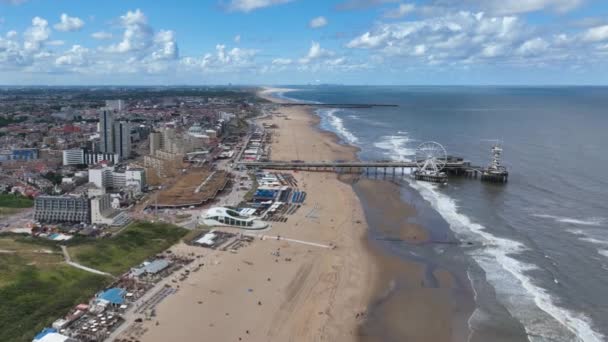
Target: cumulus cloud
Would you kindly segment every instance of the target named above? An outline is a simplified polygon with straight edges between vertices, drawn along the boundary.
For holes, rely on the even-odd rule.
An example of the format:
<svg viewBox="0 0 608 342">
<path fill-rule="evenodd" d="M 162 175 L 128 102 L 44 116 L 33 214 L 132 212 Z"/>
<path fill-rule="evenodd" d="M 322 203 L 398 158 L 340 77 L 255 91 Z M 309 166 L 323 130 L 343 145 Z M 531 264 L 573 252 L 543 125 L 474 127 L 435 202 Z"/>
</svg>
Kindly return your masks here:
<svg viewBox="0 0 608 342">
<path fill-rule="evenodd" d="M 120 24 L 124 27 L 124 31 L 122 41 L 117 44 L 111 45 L 107 51 L 121 53 L 142 51 L 148 49 L 152 44 L 154 35 L 151 27 L 147 23 L 147 19 L 143 12 L 138 9 L 134 11 L 129 11 L 124 15 L 120 17 Z"/>
<path fill-rule="evenodd" d="M 328 23 L 327 19 L 325 17 L 321 16 L 320 16 L 312 19 L 311 20 L 309 23 L 309 27 L 314 29 L 323 27 L 327 25 Z"/>
<path fill-rule="evenodd" d="M 113 37 L 112 33 L 107 32 L 103 31 L 97 31 L 99 32 L 94 32 L 92 35 L 91 33 L 91 37 L 98 40 L 108 40 L 113 38 Z"/>
<path fill-rule="evenodd" d="M 483 11 L 495 15 L 509 15 L 533 12 L 544 10 L 549 10 L 561 13 L 567 12 L 577 8 L 585 1 L 583 0 L 436 0 L 428 7 L 433 8 L 468 8 Z"/>
<path fill-rule="evenodd" d="M 156 35 L 154 39 L 154 43 L 158 46 L 157 50 L 152 53 L 152 58 L 156 60 L 165 60 L 176 59 L 178 56 L 178 49 L 176 41 L 174 32 L 169 30 L 160 30 Z"/>
<path fill-rule="evenodd" d="M 583 37 L 584 41 L 597 42 L 608 40 L 608 25 L 602 25 L 604 26 L 599 26 L 588 29 L 584 34 Z"/>
<path fill-rule="evenodd" d="M 414 4 L 406 3 L 402 3 L 396 8 L 385 11 L 384 16 L 385 18 L 396 19 L 401 18 L 408 14 L 413 13 L 416 7 Z"/>
<path fill-rule="evenodd" d="M 63 54 L 55 59 L 55 64 L 58 66 L 75 66 L 79 67 L 86 66 L 88 62 L 87 54 L 89 53 L 89 49 L 86 48 L 79 45 L 73 45 L 71 49 L 67 51 Z"/>
<path fill-rule="evenodd" d="M 272 64 L 275 65 L 289 65 L 293 63 L 293 60 L 288 58 L 276 58 L 272 60 Z"/>
<path fill-rule="evenodd" d="M 231 11 L 250 12 L 259 9 L 276 5 L 285 4 L 294 0 L 232 0 L 228 5 L 228 9 Z"/>
<path fill-rule="evenodd" d="M 487 17 L 482 13 L 461 12 L 454 14 L 449 14 L 445 16 L 387 24 L 381 24 L 373 29 L 358 36 L 346 44 L 348 48 L 380 50 L 383 54 L 390 56 L 421 56 L 426 55 L 433 60 L 465 59 L 472 57 L 482 57 L 491 58 L 499 56 L 508 51 L 508 47 L 518 43 L 525 33 L 525 26 L 515 17 L 510 16 L 498 17 Z"/>
<path fill-rule="evenodd" d="M 48 25 L 48 21 L 42 18 L 37 16 L 32 19 L 32 24 L 24 33 L 24 49 L 32 51 L 37 51 L 41 48 L 45 41 L 47 41 L 50 35 L 51 31 Z"/>
<path fill-rule="evenodd" d="M 483 65 L 517 65 L 522 66 L 567 65 L 586 60 L 600 60 L 606 57 L 601 55 L 602 46 L 598 44 L 608 41 L 608 25 L 595 27 L 582 32 L 567 34 L 542 31 L 528 24 L 519 17 L 511 15 L 497 16 L 487 15 L 481 12 L 471 12 L 461 11 L 455 13 L 451 12 L 437 16 L 423 17 L 419 19 L 392 23 L 378 23 L 371 29 L 356 36 L 346 44 L 346 48 L 368 51 L 371 59 L 377 58 L 385 63 L 388 59 L 393 64 L 402 62 L 407 64 L 416 63 L 421 67 L 439 65 L 464 66 Z"/>
<path fill-rule="evenodd" d="M 83 20 L 77 17 L 70 17 L 68 14 L 64 13 L 60 17 L 60 22 L 54 25 L 54 27 L 57 31 L 66 32 L 71 32 L 80 30 L 85 24 Z"/>
<path fill-rule="evenodd" d="M 181 66 L 191 69 L 206 72 L 226 72 L 235 71 L 255 66 L 254 60 L 257 54 L 257 50 L 249 49 L 243 49 L 235 47 L 231 49 L 227 49 L 225 44 L 217 44 L 215 48 L 215 53 L 205 53 L 201 58 L 185 57 L 180 60 Z"/>
<path fill-rule="evenodd" d="M 329 57 L 334 55 L 334 53 L 330 51 L 323 49 L 318 42 L 312 41 L 311 46 L 306 56 L 300 59 L 300 63 L 303 64 L 307 64 L 313 61 L 323 58 Z"/>
</svg>

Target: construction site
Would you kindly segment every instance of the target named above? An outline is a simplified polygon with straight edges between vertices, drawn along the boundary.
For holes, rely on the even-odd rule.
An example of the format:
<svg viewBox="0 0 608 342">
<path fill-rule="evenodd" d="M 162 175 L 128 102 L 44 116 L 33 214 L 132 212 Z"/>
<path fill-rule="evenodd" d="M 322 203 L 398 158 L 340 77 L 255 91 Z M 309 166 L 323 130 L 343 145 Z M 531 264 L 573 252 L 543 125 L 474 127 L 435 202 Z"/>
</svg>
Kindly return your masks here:
<svg viewBox="0 0 608 342">
<path fill-rule="evenodd" d="M 191 168 L 166 189 L 160 191 L 151 206 L 158 208 L 185 208 L 193 206 L 199 206 L 215 198 L 218 193 L 224 189 L 227 184 L 229 179 L 229 175 L 226 171 L 220 170 L 213 171 L 206 168 Z"/>
</svg>

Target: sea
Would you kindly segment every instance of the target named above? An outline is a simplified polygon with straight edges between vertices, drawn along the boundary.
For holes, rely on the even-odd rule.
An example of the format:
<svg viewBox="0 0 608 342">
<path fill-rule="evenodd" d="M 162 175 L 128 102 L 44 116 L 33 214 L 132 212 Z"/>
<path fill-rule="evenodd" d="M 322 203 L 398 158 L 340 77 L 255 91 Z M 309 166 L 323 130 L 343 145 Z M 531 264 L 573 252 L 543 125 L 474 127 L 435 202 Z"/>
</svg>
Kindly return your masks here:
<svg viewBox="0 0 608 342">
<path fill-rule="evenodd" d="M 468 341 L 608 341 L 608 87 L 378 86 L 327 86 L 285 86 L 293 90 L 278 95 L 289 99 L 314 103 L 363 104 L 393 104 L 397 107 L 347 108 L 318 108 L 315 113 L 321 118 L 320 128 L 336 133 L 343 143 L 358 146 L 360 160 L 413 160 L 418 146 L 423 142 L 432 141 L 441 144 L 449 155 L 462 157 L 475 165 L 486 166 L 491 160 L 490 148 L 498 142 L 503 148 L 502 162 L 510 171 L 507 184 L 491 184 L 476 179 L 451 177 L 446 186 L 417 181 L 406 175 L 399 180 L 403 200 L 421 212 L 418 222 L 431 230 L 431 240 L 456 243 L 439 243 L 432 248 L 380 239 L 381 232 L 370 226 L 370 235 L 387 253 L 416 261 L 423 260 L 427 267 L 454 270 L 454 274 L 466 274 L 463 280 L 473 295 L 474 307 L 468 319 Z"/>
</svg>

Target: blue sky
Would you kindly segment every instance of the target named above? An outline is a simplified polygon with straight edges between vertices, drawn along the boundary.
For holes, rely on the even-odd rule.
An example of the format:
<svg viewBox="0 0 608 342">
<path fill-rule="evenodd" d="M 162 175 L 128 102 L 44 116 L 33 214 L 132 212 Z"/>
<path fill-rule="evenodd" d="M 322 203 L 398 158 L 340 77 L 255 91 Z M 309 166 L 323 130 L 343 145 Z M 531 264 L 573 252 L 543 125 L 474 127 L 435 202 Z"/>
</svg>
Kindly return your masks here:
<svg viewBox="0 0 608 342">
<path fill-rule="evenodd" d="M 326 83 L 362 84 L 606 84 L 608 80 L 608 0 L 426 0 L 410 1 L 388 0 L 186 0 L 174 1 L 112 0 L 98 1 L 64 0 L 0 0 L 0 84 L 32 85 L 131 84 L 293 84 Z"/>
</svg>

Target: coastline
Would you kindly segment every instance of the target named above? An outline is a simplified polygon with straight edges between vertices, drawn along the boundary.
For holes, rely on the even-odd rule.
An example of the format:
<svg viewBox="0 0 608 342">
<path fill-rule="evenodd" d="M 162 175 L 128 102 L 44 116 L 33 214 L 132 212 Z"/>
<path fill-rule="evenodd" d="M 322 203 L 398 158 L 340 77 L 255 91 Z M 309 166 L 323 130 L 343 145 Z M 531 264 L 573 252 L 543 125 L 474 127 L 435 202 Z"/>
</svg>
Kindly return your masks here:
<svg viewBox="0 0 608 342">
<path fill-rule="evenodd" d="M 187 280 L 180 282 L 178 291 L 157 304 L 155 319 L 141 323 L 142 334 L 135 337 L 141 341 L 199 340 L 201 336 L 213 341 L 320 341 L 355 341 L 367 307 L 374 295 L 379 270 L 366 246 L 367 229 L 361 203 L 349 184 L 339 181 L 335 174 L 323 172 L 314 173 L 292 172 L 300 190 L 307 193 L 307 200 L 296 213 L 290 216 L 288 222 L 272 222 L 271 229 L 259 233 L 253 242 L 234 253 L 212 250 L 180 244 L 172 248 L 173 253 L 198 255 L 204 265 L 198 272 L 191 272 Z M 271 146 L 273 159 L 291 160 L 297 156 L 305 160 L 354 158 L 356 149 L 338 143 L 334 136 L 316 129 L 317 119 L 302 107 L 281 108 L 282 117 L 261 118 L 270 121 L 278 126 Z M 171 285 L 173 279 L 167 279 L 167 284 Z"/>
<path fill-rule="evenodd" d="M 434 265 L 434 260 L 410 260 L 387 253 L 376 239 L 379 234 L 384 239 L 393 239 L 405 242 L 411 246 L 419 245 L 424 247 L 433 248 L 429 241 L 431 233 L 426 226 L 414 223 L 417 213 L 413 204 L 401 198 L 401 185 L 384 180 L 359 179 L 359 177 L 341 176 L 335 178 L 351 186 L 362 207 L 368 228 L 362 238 L 366 254 L 377 268 L 373 282 L 373 294 L 367 298 L 368 302 L 365 318 L 358 327 L 358 341 L 399 340 L 434 341 L 464 341 L 470 337 L 468 321 L 474 310 L 474 302 L 471 289 L 456 278 L 466 277 L 466 270 L 461 268 L 458 275 Z M 349 149 L 352 154 L 350 159 L 357 159 L 358 147 L 343 143 L 335 133 L 324 130 L 320 127 L 321 118 L 310 106 L 306 112 L 311 118 L 311 128 L 315 129 L 334 143 Z M 270 101 L 287 102 L 283 98 L 272 98 L 272 92 L 287 92 L 291 89 L 267 88 L 258 95 Z M 442 228 L 449 231 L 449 227 Z"/>
</svg>

